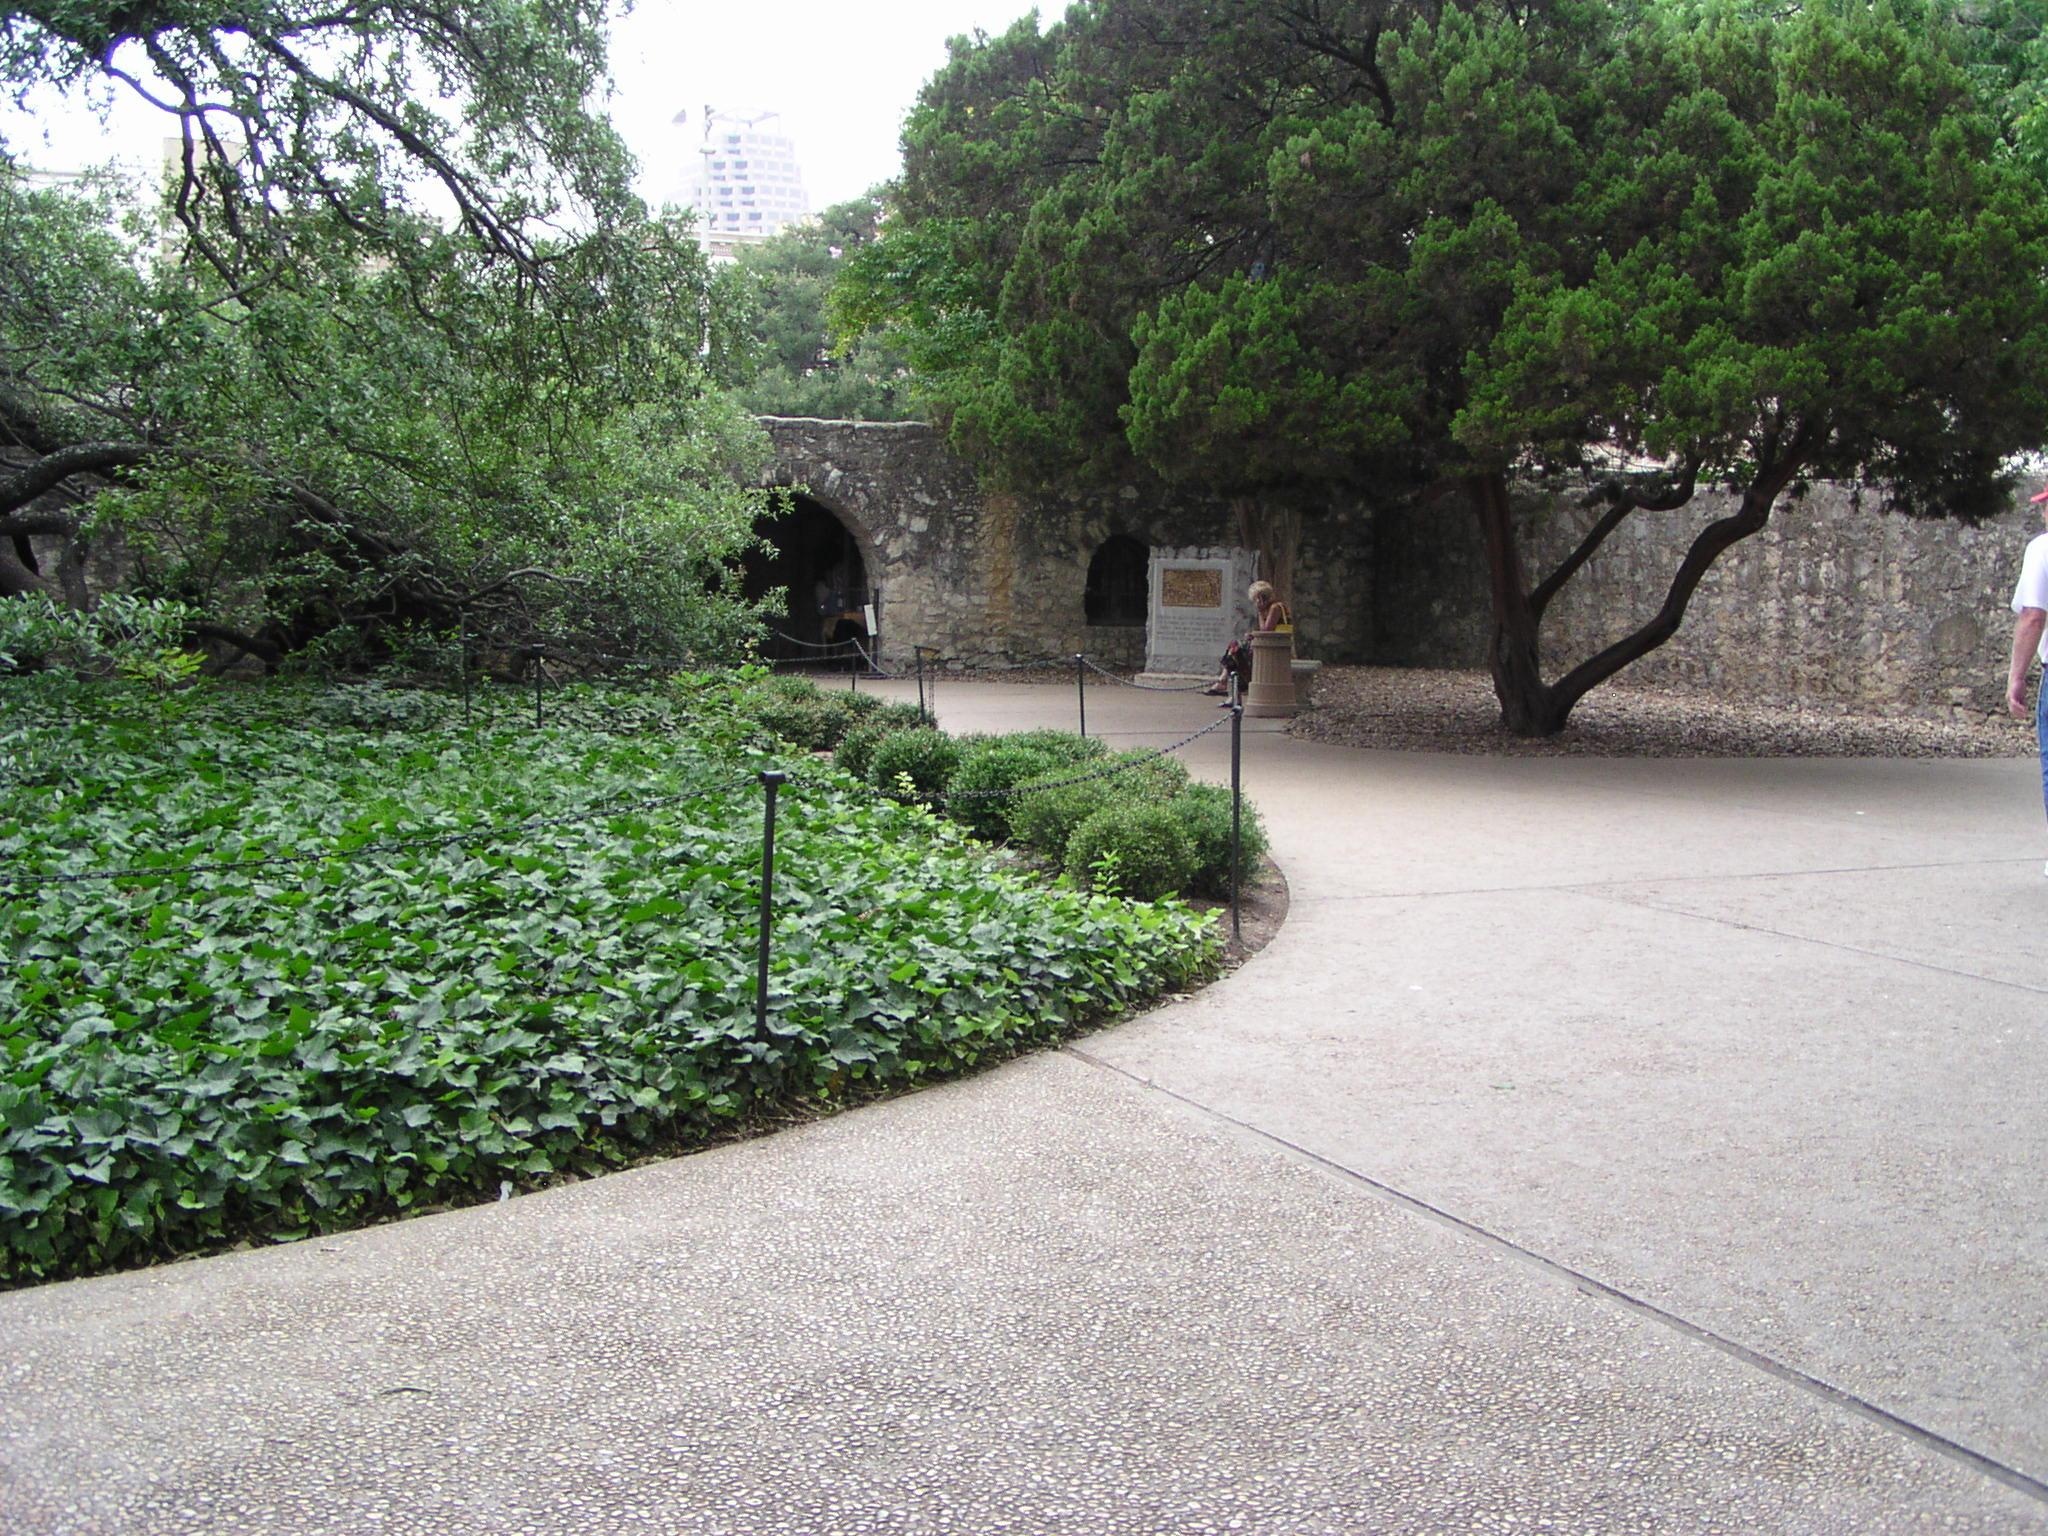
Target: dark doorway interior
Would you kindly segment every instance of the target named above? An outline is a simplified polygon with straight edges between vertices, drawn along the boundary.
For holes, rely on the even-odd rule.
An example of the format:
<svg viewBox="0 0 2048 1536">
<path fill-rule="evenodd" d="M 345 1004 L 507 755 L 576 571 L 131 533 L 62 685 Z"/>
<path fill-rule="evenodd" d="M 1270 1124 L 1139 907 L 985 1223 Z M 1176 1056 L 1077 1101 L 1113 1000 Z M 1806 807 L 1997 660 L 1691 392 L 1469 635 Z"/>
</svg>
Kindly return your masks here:
<svg viewBox="0 0 2048 1536">
<path fill-rule="evenodd" d="M 780 586 L 787 593 L 787 612 L 770 618 L 770 633 L 763 649 L 769 659 L 819 659 L 821 646 L 850 638 L 868 638 L 860 610 L 872 600 L 862 557 L 852 533 L 825 506 L 802 494 L 786 493 L 777 498 L 778 513 L 757 521 L 756 530 L 772 548 L 751 551 L 742 563 L 743 593 L 751 601 Z"/>
<path fill-rule="evenodd" d="M 1089 565 L 1084 596 L 1085 621 L 1092 626 L 1140 627 L 1146 622 L 1148 603 L 1149 547 L 1128 535 L 1112 535 L 1098 548 Z"/>
</svg>

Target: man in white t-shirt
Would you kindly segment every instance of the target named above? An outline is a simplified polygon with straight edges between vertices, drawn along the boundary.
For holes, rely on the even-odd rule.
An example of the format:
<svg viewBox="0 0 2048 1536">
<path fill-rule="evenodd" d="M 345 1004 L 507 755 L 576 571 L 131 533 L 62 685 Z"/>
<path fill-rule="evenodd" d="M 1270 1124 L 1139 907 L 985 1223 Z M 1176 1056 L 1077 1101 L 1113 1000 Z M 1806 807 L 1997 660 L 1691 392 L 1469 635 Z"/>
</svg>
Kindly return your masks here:
<svg viewBox="0 0 2048 1536">
<path fill-rule="evenodd" d="M 2007 702 L 2012 714 L 2023 719 L 2027 713 L 2026 686 L 2028 671 L 2036 658 L 2048 665 L 2048 536 L 2044 533 L 2031 540 L 2024 554 L 2022 570 L 2011 604 L 2016 618 L 2008 677 Z M 2044 803 L 2048 807 L 2048 679 L 2038 691 L 2035 712 L 2038 749 L 2041 763 Z M 2044 527 L 2048 527 L 2048 489 L 2032 497 L 2030 503 L 2042 506 Z"/>
</svg>

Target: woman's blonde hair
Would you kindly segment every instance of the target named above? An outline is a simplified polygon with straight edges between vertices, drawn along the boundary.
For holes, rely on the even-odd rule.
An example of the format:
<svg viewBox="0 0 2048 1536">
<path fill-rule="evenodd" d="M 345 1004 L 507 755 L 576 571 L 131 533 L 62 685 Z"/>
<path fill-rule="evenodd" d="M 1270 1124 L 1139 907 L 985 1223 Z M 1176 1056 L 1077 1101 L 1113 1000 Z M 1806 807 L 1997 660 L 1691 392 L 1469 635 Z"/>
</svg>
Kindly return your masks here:
<svg viewBox="0 0 2048 1536">
<path fill-rule="evenodd" d="M 1274 598 L 1275 594 L 1272 584 L 1264 580 L 1257 580 L 1252 583 L 1248 589 L 1248 597 L 1255 605 L 1261 597 Z"/>
</svg>

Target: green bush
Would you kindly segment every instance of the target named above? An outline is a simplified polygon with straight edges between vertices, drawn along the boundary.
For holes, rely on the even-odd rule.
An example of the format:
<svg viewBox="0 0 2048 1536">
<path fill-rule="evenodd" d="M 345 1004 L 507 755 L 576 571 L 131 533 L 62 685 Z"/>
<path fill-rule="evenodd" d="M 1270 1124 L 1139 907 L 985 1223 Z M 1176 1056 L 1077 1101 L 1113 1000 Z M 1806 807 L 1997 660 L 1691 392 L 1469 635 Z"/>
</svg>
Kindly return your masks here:
<svg viewBox="0 0 2048 1536">
<path fill-rule="evenodd" d="M 1153 900 L 1178 893 L 1188 885 L 1194 869 L 1194 851 L 1172 803 L 1117 801 L 1106 806 L 1083 821 L 1071 834 L 1064 863 L 1067 875 L 1085 887 L 1104 886 L 1112 893 L 1136 900 Z"/>
<path fill-rule="evenodd" d="M 1042 750 L 1012 744 L 1007 738 L 989 738 L 966 750 L 947 787 L 949 813 L 977 836 L 990 841 L 1000 841 L 1009 834 L 1008 812 L 1017 786 L 1029 779 L 1045 776 L 1057 766 L 1054 759 Z"/>
<path fill-rule="evenodd" d="M 1224 786 L 1195 783 L 1169 803 L 1189 841 L 1193 858 L 1193 869 L 1186 893 L 1219 897 L 1228 895 L 1230 876 L 1231 820 L 1231 792 Z M 1248 798 L 1243 805 L 1240 834 L 1245 872 L 1248 877 L 1267 846 L 1264 829 Z"/>
<path fill-rule="evenodd" d="M 961 759 L 961 746 L 944 732 L 930 727 L 920 727 L 888 734 L 875 748 L 867 777 L 870 783 L 888 793 L 903 799 L 899 779 L 907 775 L 913 797 L 931 804 L 944 792 Z"/>
<path fill-rule="evenodd" d="M 1075 782 L 1066 782 L 1077 771 L 1071 765 L 1017 785 L 1017 794 L 1007 801 L 1007 818 L 1011 839 L 1054 862 L 1063 864 L 1069 839 L 1076 827 L 1110 803 L 1113 792 L 1107 778 L 1090 778 Z"/>
<path fill-rule="evenodd" d="M 924 720 L 914 705 L 887 702 L 861 712 L 861 718 L 846 731 L 835 750 L 835 764 L 856 778 L 867 779 L 876 747 L 889 736 L 921 727 Z"/>
<path fill-rule="evenodd" d="M 1115 797 L 1121 799 L 1142 799 L 1156 802 L 1170 799 L 1187 789 L 1191 781 L 1188 769 L 1179 759 L 1150 750 L 1134 749 L 1118 753 L 1108 758 L 1103 766 L 1115 771 L 1111 782 Z"/>
<path fill-rule="evenodd" d="M 1042 752 L 1056 762 L 1063 764 L 1082 764 L 1107 757 L 1107 745 L 1099 738 L 1083 737 L 1075 733 L 1049 728 L 1040 728 L 1027 731 L 1008 733 L 996 738 L 1005 745 Z"/>
<path fill-rule="evenodd" d="M 811 751 L 835 749 L 849 729 L 860 720 L 871 720 L 882 707 L 882 700 L 841 689 L 825 690 L 806 677 L 779 676 L 765 682 L 754 696 L 751 711 L 765 728 L 799 748 Z"/>
</svg>

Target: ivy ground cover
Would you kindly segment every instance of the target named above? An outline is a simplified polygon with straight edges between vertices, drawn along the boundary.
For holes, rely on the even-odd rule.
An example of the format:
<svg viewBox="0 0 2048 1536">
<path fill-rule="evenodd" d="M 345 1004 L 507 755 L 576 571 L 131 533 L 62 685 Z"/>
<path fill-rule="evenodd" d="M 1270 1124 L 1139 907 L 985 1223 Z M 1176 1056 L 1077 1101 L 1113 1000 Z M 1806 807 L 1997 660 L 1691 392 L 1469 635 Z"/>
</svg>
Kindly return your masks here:
<svg viewBox="0 0 2048 1536">
<path fill-rule="evenodd" d="M 541 1185 L 703 1140 L 767 1107 L 910 1084 L 1048 1039 L 1206 973 L 1218 957 L 1213 925 L 1182 907 L 1094 897 L 1028 877 L 925 811 L 895 804 L 809 760 L 779 798 L 773 954 L 765 1031 L 754 1017 L 764 767 L 794 766 L 714 707 L 716 692 L 555 697 L 545 729 L 501 706 L 497 721 L 464 728 L 459 702 L 427 695 L 224 688 L 168 714 L 163 703 L 123 691 L 28 677 L 0 684 L 0 1285 L 86 1274 L 249 1240 L 280 1240 Z"/>
</svg>

